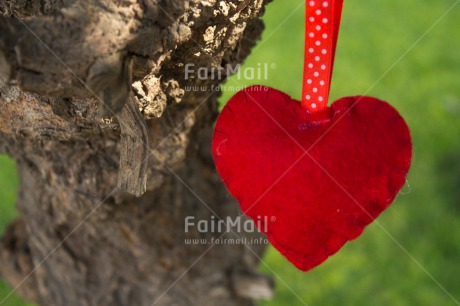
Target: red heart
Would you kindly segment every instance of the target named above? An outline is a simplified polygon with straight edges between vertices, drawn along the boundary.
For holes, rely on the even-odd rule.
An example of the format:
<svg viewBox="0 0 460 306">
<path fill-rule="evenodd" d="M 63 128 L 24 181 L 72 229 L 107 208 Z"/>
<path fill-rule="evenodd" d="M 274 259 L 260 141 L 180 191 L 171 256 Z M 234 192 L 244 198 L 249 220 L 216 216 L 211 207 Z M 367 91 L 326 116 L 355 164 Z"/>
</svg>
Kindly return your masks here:
<svg viewBox="0 0 460 306">
<path fill-rule="evenodd" d="M 218 171 L 231 193 L 239 202 L 243 212 L 257 222 L 272 244 L 299 269 L 306 271 L 318 265 L 335 253 L 348 241 L 357 238 L 366 226 L 390 205 L 404 184 L 410 165 L 412 153 L 410 133 L 407 125 L 395 109 L 387 103 L 371 97 L 360 96 L 343 98 L 335 102 L 321 118 L 312 118 L 299 102 L 277 90 L 262 86 L 252 86 L 236 94 L 224 108 L 217 122 L 213 139 L 213 154 Z"/>
</svg>

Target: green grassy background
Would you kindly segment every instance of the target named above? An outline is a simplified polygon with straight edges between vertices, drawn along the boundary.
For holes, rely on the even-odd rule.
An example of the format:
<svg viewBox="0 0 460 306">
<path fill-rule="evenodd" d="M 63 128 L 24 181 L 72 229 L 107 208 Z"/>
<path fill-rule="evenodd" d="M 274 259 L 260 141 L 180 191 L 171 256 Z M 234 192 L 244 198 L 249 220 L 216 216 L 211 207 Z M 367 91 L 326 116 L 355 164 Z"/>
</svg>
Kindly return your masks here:
<svg viewBox="0 0 460 306">
<path fill-rule="evenodd" d="M 260 269 L 274 277 L 277 282 L 276 297 L 271 302 L 260 302 L 260 306 L 294 305 L 458 305 L 445 292 L 449 292 L 455 299 L 460 300 L 460 5 L 455 6 L 445 17 L 441 18 L 456 0 L 367 0 L 346 0 L 337 53 L 331 96 L 331 100 L 348 95 L 367 94 L 386 100 L 395 106 L 406 119 L 412 131 L 414 150 L 413 164 L 406 185 L 394 204 L 378 220 L 388 234 L 375 224 L 369 226 L 359 239 L 347 244 L 341 251 L 319 267 L 307 273 L 299 272 L 273 249 L 269 250 Z M 230 86 L 260 83 L 285 91 L 295 98 L 300 98 L 302 76 L 304 0 L 276 0 L 268 6 L 265 17 L 266 31 L 244 67 L 257 67 L 258 63 L 269 63 L 269 80 L 244 80 L 234 77 L 225 84 Z M 5 157 L 0 157 L 0 230 L 17 214 L 13 207 L 17 180 L 13 163 Z M 1 305 L 25 305 L 15 296 Z M 0 285 L 0 300 L 10 291 L 5 285 Z M 220 102 L 225 103 L 234 92 L 227 89 Z"/>
<path fill-rule="evenodd" d="M 339 252 L 319 267 L 307 273 L 299 272 L 273 249 L 269 250 L 260 269 L 276 278 L 277 286 L 275 299 L 269 302 L 260 302 L 261 306 L 296 305 L 458 305 L 444 291 L 448 291 L 456 300 L 460 300 L 460 5 L 456 5 L 444 18 L 440 19 L 456 1 L 450 0 L 431 1 L 427 0 L 346 0 L 345 4 L 332 85 L 331 100 L 350 95 L 364 94 L 378 97 L 393 104 L 406 119 L 412 131 L 414 150 L 413 164 L 405 187 L 395 202 L 379 219 L 381 226 L 388 231 L 388 236 L 377 224 L 370 225 L 359 239 L 349 243 Z M 304 0 L 276 0 L 269 5 L 265 16 L 266 26 L 263 38 L 243 67 L 257 67 L 258 63 L 276 64 L 276 70 L 269 69 L 269 80 L 247 81 L 233 77 L 226 85 L 248 85 L 259 82 L 281 90 L 296 98 L 300 98 L 303 62 L 303 38 Z M 234 92 L 228 90 L 221 100 L 224 104 Z M 440 288 L 430 275 L 445 289 Z"/>
</svg>

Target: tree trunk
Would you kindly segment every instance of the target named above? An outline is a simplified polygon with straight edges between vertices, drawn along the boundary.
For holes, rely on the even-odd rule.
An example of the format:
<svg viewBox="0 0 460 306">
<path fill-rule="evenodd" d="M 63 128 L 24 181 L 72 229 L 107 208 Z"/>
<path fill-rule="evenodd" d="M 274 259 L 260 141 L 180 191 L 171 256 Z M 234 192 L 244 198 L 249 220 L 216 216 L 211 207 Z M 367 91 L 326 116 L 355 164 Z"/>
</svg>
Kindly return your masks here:
<svg viewBox="0 0 460 306">
<path fill-rule="evenodd" d="M 217 115 L 218 85 L 227 78 L 225 66 L 234 67 L 245 59 L 264 28 L 259 18 L 268 0 L 142 0 L 120 1 L 100 0 L 11 0 L 0 2 L 0 82 L 0 153 L 5 152 L 16 160 L 20 177 L 20 187 L 17 204 L 21 217 L 10 225 L 3 238 L 0 250 L 0 276 L 9 282 L 23 297 L 43 305 L 252 305 L 254 300 L 272 295 L 272 281 L 256 272 L 256 266 L 266 244 L 212 244 L 212 239 L 235 238 L 235 232 L 200 232 L 196 226 L 185 229 L 185 219 L 191 215 L 195 221 L 224 219 L 239 216 L 238 206 L 225 189 L 214 168 L 210 147 L 213 124 Z M 186 73 L 186 66 L 195 70 L 203 66 L 209 73 L 205 79 L 196 73 Z M 262 234 L 240 232 L 237 237 L 260 238 Z M 209 244 L 189 243 L 189 238 L 205 238 Z M 117 183 L 124 190 L 142 197 L 137 197 L 117 188 Z M 192 86 L 200 86 L 200 90 L 186 90 Z M 129 102 L 135 108 L 129 112 Z M 136 118 L 140 113 L 145 120 Z"/>
</svg>

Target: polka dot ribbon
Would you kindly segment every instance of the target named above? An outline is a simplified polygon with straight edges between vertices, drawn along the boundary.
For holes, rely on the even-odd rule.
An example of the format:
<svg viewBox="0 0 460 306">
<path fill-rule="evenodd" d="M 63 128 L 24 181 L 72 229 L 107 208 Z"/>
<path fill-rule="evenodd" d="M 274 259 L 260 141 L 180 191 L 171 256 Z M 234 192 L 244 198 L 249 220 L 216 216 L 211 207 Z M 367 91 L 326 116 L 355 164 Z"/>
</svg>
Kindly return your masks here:
<svg viewBox="0 0 460 306">
<path fill-rule="evenodd" d="M 343 0 L 306 0 L 306 22 L 305 45 L 304 77 L 303 81 L 302 106 L 308 110 L 311 114 L 318 113 L 325 110 L 327 106 L 336 47 L 340 23 L 343 4 Z"/>
</svg>

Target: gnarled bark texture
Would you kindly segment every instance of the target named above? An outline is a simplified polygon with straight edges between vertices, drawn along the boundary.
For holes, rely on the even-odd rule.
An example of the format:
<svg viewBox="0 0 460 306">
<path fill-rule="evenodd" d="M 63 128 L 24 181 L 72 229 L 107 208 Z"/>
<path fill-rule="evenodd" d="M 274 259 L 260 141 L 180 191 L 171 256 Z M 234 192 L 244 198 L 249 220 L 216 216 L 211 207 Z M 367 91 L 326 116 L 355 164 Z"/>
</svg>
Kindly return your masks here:
<svg viewBox="0 0 460 306">
<path fill-rule="evenodd" d="M 78 0 L 7 0 L 0 3 L 0 153 L 7 153 L 17 161 L 21 183 L 17 204 L 21 217 L 10 225 L 2 240 L 0 251 L 0 276 L 9 282 L 23 297 L 44 305 L 251 305 L 255 299 L 270 297 L 272 282 L 254 271 L 265 245 L 217 245 L 185 244 L 185 238 L 220 238 L 220 233 L 199 233 L 195 227 L 186 233 L 183 220 L 188 216 L 210 220 L 214 214 L 221 218 L 239 216 L 237 206 L 217 176 L 210 153 L 212 128 L 217 115 L 217 85 L 227 77 L 199 79 L 191 75 L 188 79 L 184 73 L 187 63 L 212 70 L 241 63 L 248 55 L 264 28 L 259 18 L 268 0 Z M 112 100 L 103 98 L 103 102 L 116 102 L 127 94 L 121 89 L 128 81 L 133 99 L 147 123 L 147 135 L 143 142 L 149 144 L 146 192 L 140 199 L 116 188 L 120 161 L 120 122 L 115 118 L 97 119 L 101 105 L 95 96 L 109 93 Z M 187 86 L 201 86 L 200 91 L 186 91 Z M 245 237 L 259 237 L 259 234 L 240 233 Z M 129 63 L 129 75 L 123 72 L 125 63 Z M 235 238 L 232 232 L 223 238 Z"/>
</svg>

